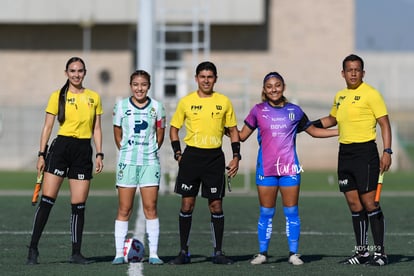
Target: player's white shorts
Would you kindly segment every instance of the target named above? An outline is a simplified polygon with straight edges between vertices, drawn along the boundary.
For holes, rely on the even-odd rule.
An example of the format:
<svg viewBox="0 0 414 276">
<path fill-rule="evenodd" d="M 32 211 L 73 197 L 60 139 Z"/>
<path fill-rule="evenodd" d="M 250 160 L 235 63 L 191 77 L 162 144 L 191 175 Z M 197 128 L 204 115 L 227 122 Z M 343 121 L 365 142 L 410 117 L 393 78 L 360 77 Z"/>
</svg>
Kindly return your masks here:
<svg viewBox="0 0 414 276">
<path fill-rule="evenodd" d="M 118 164 L 117 168 L 116 177 L 116 186 L 119 187 L 132 187 L 130 188 L 138 187 L 159 186 L 160 182 L 161 173 L 161 169 L 159 164 L 147 165 L 139 165 L 125 164 L 121 163 L 123 164 Z"/>
</svg>

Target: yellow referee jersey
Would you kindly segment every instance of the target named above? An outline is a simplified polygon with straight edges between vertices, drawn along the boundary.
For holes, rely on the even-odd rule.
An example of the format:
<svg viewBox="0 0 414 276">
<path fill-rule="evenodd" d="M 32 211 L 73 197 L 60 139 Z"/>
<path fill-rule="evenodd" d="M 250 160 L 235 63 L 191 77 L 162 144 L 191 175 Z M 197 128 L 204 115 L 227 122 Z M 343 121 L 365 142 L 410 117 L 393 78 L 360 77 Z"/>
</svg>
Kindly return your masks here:
<svg viewBox="0 0 414 276">
<path fill-rule="evenodd" d="M 185 122 L 186 134 L 184 142 L 189 146 L 206 149 L 221 147 L 224 127 L 233 127 L 238 125 L 232 104 L 228 97 L 216 92 L 213 92 L 212 96 L 203 98 L 199 97 L 196 90 L 180 100 L 170 123 L 174 127 L 180 129 Z"/>
<path fill-rule="evenodd" d="M 377 119 L 388 114 L 382 95 L 377 90 L 366 83 L 362 83 L 357 89 L 343 89 L 336 94 L 332 108 L 330 112 L 331 116 L 336 117 L 339 131 L 339 142 L 344 144 L 368 142 L 376 139 L 376 129 Z"/>
<path fill-rule="evenodd" d="M 103 112 L 101 101 L 99 94 L 94 91 L 85 88 L 82 93 L 75 94 L 70 91 L 67 94 L 65 114 L 65 120 L 58 130 L 58 135 L 73 137 L 83 139 L 87 139 L 92 137 L 94 118 L 95 120 L 95 115 L 101 115 Z M 58 112 L 59 89 L 51 94 L 48 104 L 45 111 L 56 116 Z"/>
</svg>

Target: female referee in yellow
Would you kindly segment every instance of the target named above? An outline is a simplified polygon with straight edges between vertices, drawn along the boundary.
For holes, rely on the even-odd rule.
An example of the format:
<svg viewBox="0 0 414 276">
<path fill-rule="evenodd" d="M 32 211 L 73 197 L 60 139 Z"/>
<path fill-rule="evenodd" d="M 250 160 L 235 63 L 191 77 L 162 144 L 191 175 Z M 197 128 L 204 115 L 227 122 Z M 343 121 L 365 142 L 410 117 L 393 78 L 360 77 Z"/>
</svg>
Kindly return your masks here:
<svg viewBox="0 0 414 276">
<path fill-rule="evenodd" d="M 84 264 L 91 262 L 81 254 L 81 247 L 84 224 L 85 205 L 88 195 L 93 168 L 91 138 L 93 137 L 96 153 L 96 164 L 95 173 L 101 173 L 103 166 L 101 116 L 103 112 L 100 97 L 97 93 L 84 87 L 82 83 L 86 74 L 85 62 L 80 57 L 72 57 L 66 64 L 65 73 L 68 79 L 62 88 L 52 93 L 46 108 L 46 116 L 40 140 L 40 150 L 38 154 L 37 169 L 39 174 L 44 172 L 44 178 L 41 199 L 35 214 L 31 240 L 28 252 L 27 264 L 37 264 L 39 255 L 38 244 L 52 208 L 58 195 L 59 190 L 65 177 L 69 179 L 72 209 L 70 223 L 72 242 L 72 255 L 69 261 L 73 263 Z M 47 152 L 47 146 L 53 127 L 56 115 L 60 125 L 57 136 L 52 142 L 49 150 Z"/>
</svg>

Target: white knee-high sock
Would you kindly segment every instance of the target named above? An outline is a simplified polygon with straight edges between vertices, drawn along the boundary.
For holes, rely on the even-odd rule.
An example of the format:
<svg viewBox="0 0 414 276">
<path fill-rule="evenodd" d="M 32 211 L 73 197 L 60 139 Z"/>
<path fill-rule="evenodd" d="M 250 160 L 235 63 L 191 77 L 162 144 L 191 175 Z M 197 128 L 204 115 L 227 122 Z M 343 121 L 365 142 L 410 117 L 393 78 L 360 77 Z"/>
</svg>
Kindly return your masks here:
<svg viewBox="0 0 414 276">
<path fill-rule="evenodd" d="M 124 244 L 125 240 L 128 230 L 128 221 L 125 221 L 115 220 L 115 234 L 114 232 L 115 240 L 116 256 L 114 257 L 122 257 L 123 255 Z"/>
<path fill-rule="evenodd" d="M 157 252 L 159 237 L 159 219 L 157 218 L 155 219 L 147 219 L 146 222 L 146 228 L 148 239 L 149 253 L 149 257 L 156 257 L 158 258 Z"/>
</svg>

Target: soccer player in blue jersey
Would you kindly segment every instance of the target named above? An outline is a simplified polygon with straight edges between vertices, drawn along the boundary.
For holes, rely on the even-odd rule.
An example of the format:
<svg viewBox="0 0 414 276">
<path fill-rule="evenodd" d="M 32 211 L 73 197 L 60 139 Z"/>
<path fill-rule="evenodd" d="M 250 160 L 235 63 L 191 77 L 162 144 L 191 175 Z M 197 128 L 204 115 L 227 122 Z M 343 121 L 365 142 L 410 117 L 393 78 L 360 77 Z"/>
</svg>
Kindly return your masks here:
<svg viewBox="0 0 414 276">
<path fill-rule="evenodd" d="M 283 78 L 278 72 L 270 72 L 263 79 L 262 102 L 253 107 L 244 121 L 244 125 L 239 134 L 241 142 L 245 141 L 257 129 L 259 146 L 256 169 L 256 179 L 260 208 L 260 215 L 258 221 L 258 231 L 259 253 L 254 256 L 250 263 L 255 265 L 267 262 L 267 254 L 272 232 L 272 225 L 278 191 L 280 190 L 286 222 L 286 231 L 289 248 L 289 263 L 302 266 L 303 262 L 298 253 L 298 245 L 300 233 L 300 221 L 298 203 L 302 166 L 299 162 L 296 150 L 296 135 L 303 130 L 314 137 L 330 137 L 339 135 L 337 129 L 321 129 L 313 126 L 299 106 L 289 102 L 284 95 L 286 86 Z"/>
<path fill-rule="evenodd" d="M 118 190 L 119 205 L 115 225 L 115 239 L 116 255 L 112 263 L 117 264 L 124 263 L 123 251 L 124 243 L 128 230 L 128 222 L 131 215 L 136 189 L 139 188 L 142 199 L 144 213 L 146 220 L 146 226 L 149 248 L 149 263 L 156 265 L 164 264 L 157 254 L 159 235 L 159 221 L 157 213 L 157 200 L 161 174 L 161 170 L 158 152 L 163 142 L 166 122 L 165 110 L 162 104 L 147 95 L 151 85 L 150 76 L 146 71 L 137 70 L 130 77 L 130 85 L 132 96 L 121 100 L 114 107 L 113 119 L 115 143 L 119 151 L 116 175 L 116 186 Z"/>
</svg>

